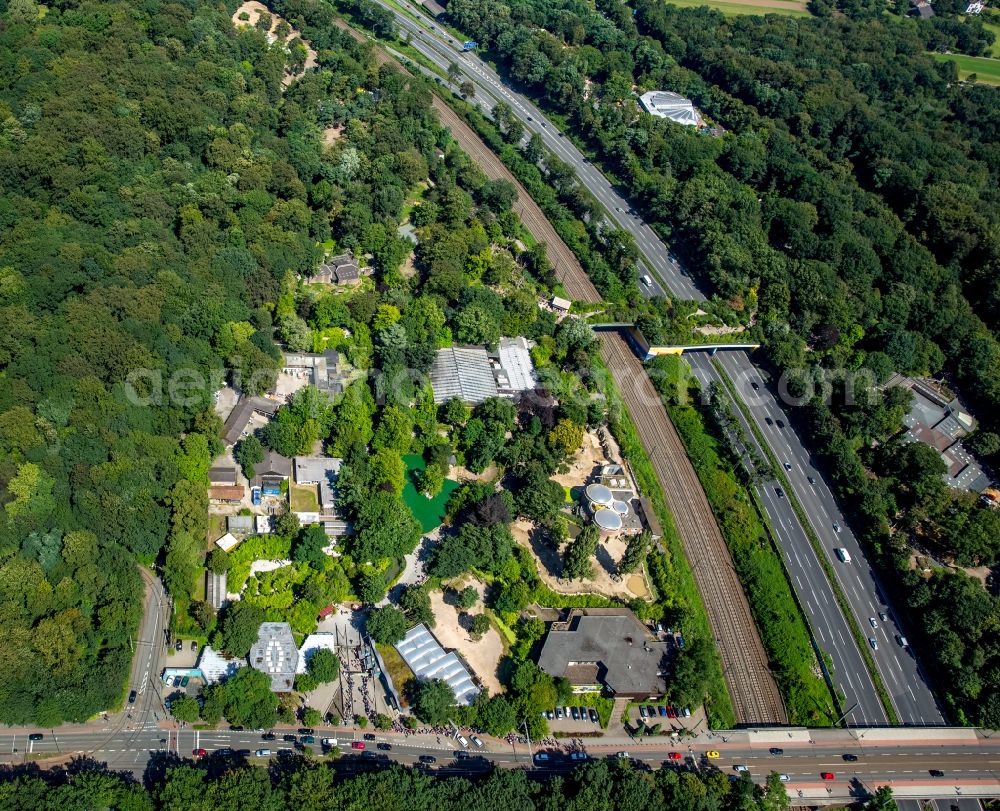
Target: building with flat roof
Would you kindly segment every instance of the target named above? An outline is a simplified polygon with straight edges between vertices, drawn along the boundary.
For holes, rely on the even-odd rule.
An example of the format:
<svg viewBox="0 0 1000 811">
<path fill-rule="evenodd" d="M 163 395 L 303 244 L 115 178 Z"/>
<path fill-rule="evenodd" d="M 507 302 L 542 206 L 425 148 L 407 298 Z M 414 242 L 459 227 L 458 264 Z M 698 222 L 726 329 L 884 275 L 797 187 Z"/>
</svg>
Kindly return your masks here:
<svg viewBox="0 0 1000 811">
<path fill-rule="evenodd" d="M 664 694 L 666 687 L 665 674 L 669 665 L 668 644 L 657 639 L 631 610 L 611 609 L 570 609 L 565 619 L 551 623 L 538 658 L 538 666 L 553 677 L 566 677 L 577 693 L 601 692 L 609 696 L 623 697 L 642 700 Z"/>
<path fill-rule="evenodd" d="M 249 654 L 249 662 L 252 667 L 269 675 L 271 679 L 271 691 L 276 692 L 290 692 L 293 687 L 298 660 L 298 651 L 289 623 L 266 622 L 261 624 L 258 630 L 258 638 L 251 648 Z"/>
<path fill-rule="evenodd" d="M 343 392 L 343 383 L 338 368 L 340 361 L 339 353 L 335 350 L 330 349 L 320 353 L 285 353 L 283 370 L 287 375 L 305 371 L 309 377 L 309 382 L 321 391 L 334 395 Z"/>
<path fill-rule="evenodd" d="M 670 91 L 654 90 L 640 96 L 639 103 L 645 111 L 656 117 L 668 119 L 676 123 L 688 126 L 701 126 L 703 122 L 699 113 L 690 100 Z"/>
<path fill-rule="evenodd" d="M 501 338 L 496 352 L 490 352 L 482 347 L 451 347 L 438 350 L 430 373 L 435 402 L 439 404 L 456 397 L 474 405 L 494 396 L 513 396 L 536 387 L 536 376 L 530 353 L 530 345 L 523 337 L 513 338 Z"/>
<path fill-rule="evenodd" d="M 210 485 L 215 486 L 235 486 L 238 482 L 238 472 L 236 467 L 228 466 L 212 466 L 208 472 L 208 476 Z"/>
<path fill-rule="evenodd" d="M 457 703 L 461 705 L 470 705 L 479 691 L 471 674 L 455 652 L 447 653 L 424 624 L 419 624 L 410 630 L 402 640 L 394 646 L 417 678 L 422 680 L 441 679 L 451 686 L 455 694 Z"/>
</svg>

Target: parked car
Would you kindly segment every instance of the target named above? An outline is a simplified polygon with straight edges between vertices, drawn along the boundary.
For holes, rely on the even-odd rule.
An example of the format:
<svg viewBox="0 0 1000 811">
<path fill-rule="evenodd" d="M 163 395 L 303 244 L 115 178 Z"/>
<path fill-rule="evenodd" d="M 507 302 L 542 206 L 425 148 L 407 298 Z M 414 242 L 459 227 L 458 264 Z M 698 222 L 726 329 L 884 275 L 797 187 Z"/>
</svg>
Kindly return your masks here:
<svg viewBox="0 0 1000 811">
<path fill-rule="evenodd" d="M 484 747 L 483 741 L 479 737 L 475 735 L 471 735 L 470 738 L 475 747 L 480 748 Z"/>
<path fill-rule="evenodd" d="M 137 690 L 131 690 L 128 699 L 128 704 L 134 704 L 137 698 Z"/>
<path fill-rule="evenodd" d="M 620 759 L 628 759 L 632 756 L 626 751 L 620 751 L 616 753 L 616 757 Z"/>
<path fill-rule="evenodd" d="M 579 712 L 578 707 L 574 706 L 572 707 L 571 708 L 571 714 L 574 721 L 579 720 Z"/>
<path fill-rule="evenodd" d="M 178 639 L 175 644 L 175 650 L 179 652 L 183 649 L 183 644 L 182 640 Z"/>
<path fill-rule="evenodd" d="M 311 728 L 300 728 L 297 730 L 299 735 L 315 735 L 315 730 Z"/>
<path fill-rule="evenodd" d="M 361 751 L 365 750 L 366 746 L 363 741 L 354 741 L 350 744 L 352 749 Z"/>
<path fill-rule="evenodd" d="M 591 708 L 588 711 L 590 718 L 591 722 L 595 724 L 599 724 L 599 717 L 595 709 Z"/>
<path fill-rule="evenodd" d="M 460 743 L 463 748 L 467 748 L 469 746 L 469 742 L 467 738 L 460 734 L 456 735 L 456 740 Z"/>
<path fill-rule="evenodd" d="M 545 752 L 539 752 L 534 755 L 535 762 L 546 762 L 550 760 L 550 755 Z"/>
<path fill-rule="evenodd" d="M 261 758 L 266 757 L 270 757 L 272 753 L 271 749 L 265 748 L 260 748 L 255 751 L 255 756 Z"/>
<path fill-rule="evenodd" d="M 28 741 L 39 741 L 43 740 L 44 736 L 42 733 L 32 733 L 28 735 Z"/>
<path fill-rule="evenodd" d="M 191 678 L 188 676 L 183 676 L 181 680 L 181 687 L 187 687 Z"/>
<path fill-rule="evenodd" d="M 644 705 L 640 705 L 639 710 L 640 716 L 645 719 L 648 715 L 646 708 Z"/>
<path fill-rule="evenodd" d="M 574 761 L 584 761 L 588 759 L 588 756 L 585 752 L 575 751 L 570 754 L 570 759 Z"/>
<path fill-rule="evenodd" d="M 192 640 L 190 648 L 190 650 L 196 652 L 198 649 L 198 644 L 196 641 Z"/>
<path fill-rule="evenodd" d="M 682 712 L 682 714 L 684 718 L 688 718 L 691 716 L 691 712 L 689 708 L 684 708 Z"/>
<path fill-rule="evenodd" d="M 563 719 L 563 709 L 561 706 L 557 706 L 555 710 L 555 712 L 556 718 L 560 720 Z"/>
<path fill-rule="evenodd" d="M 234 753 L 239 757 L 244 757 L 242 758 L 250 757 L 252 753 L 250 749 L 239 749 Z"/>
<path fill-rule="evenodd" d="M 836 779 L 834 773 L 826 771 L 828 772 L 821 772 L 820 776 L 823 780 L 827 780 L 827 781 Z"/>
<path fill-rule="evenodd" d="M 436 757 L 429 755 L 421 755 L 419 758 L 419 762 L 423 764 L 432 764 L 436 763 Z"/>
<path fill-rule="evenodd" d="M 547 719 L 549 720 L 553 720 L 554 716 L 554 712 L 551 710 L 547 710 L 544 714 Z"/>
<path fill-rule="evenodd" d="M 659 705 L 657 708 L 658 714 L 662 717 L 668 717 L 668 711 L 667 707 L 663 705 Z"/>
</svg>

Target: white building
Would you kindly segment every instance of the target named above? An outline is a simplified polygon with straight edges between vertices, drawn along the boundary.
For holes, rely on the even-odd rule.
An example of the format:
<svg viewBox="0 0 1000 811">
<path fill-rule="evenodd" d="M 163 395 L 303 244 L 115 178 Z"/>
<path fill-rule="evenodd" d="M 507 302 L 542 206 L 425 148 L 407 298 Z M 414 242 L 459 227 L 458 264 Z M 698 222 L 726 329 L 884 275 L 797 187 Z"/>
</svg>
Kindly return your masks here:
<svg viewBox="0 0 1000 811">
<path fill-rule="evenodd" d="M 699 113 L 690 100 L 670 91 L 653 90 L 643 94 L 639 99 L 640 104 L 645 111 L 656 117 L 670 119 L 676 123 L 689 126 L 701 126 L 703 122 Z"/>
</svg>

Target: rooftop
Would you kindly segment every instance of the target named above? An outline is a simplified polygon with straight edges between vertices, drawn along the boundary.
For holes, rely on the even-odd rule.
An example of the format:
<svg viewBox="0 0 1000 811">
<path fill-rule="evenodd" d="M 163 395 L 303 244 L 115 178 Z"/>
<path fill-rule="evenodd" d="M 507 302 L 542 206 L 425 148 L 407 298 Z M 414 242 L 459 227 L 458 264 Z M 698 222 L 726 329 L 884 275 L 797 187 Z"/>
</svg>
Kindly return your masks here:
<svg viewBox="0 0 1000 811">
<path fill-rule="evenodd" d="M 298 456 L 294 458 L 295 480 L 297 484 L 318 484 L 319 490 L 319 506 L 325 511 L 330 511 L 334 509 L 335 499 L 335 482 L 343 461 L 342 459 L 322 456 Z"/>
<path fill-rule="evenodd" d="M 258 639 L 250 649 L 249 658 L 250 665 L 256 669 L 268 674 L 271 678 L 271 688 L 273 692 L 291 692 L 298 662 L 298 652 L 289 623 L 267 622 L 261 624 L 258 630 Z"/>
<path fill-rule="evenodd" d="M 466 667 L 454 652 L 447 654 L 425 625 L 419 624 L 410 630 L 403 639 L 394 646 L 418 679 L 441 679 L 452 687 L 458 704 L 467 705 L 471 703 L 479 691 Z"/>
<path fill-rule="evenodd" d="M 666 686 L 663 674 L 666 664 L 667 644 L 656 639 L 637 617 L 629 609 L 573 609 L 565 621 L 551 624 L 537 662 L 542 669 L 554 677 L 565 677 L 576 684 L 584 686 L 601 684 L 608 693 L 639 697 L 662 694 Z"/>
<path fill-rule="evenodd" d="M 524 337 L 516 338 L 501 338 L 499 343 L 498 352 L 500 365 L 506 374 L 507 380 L 507 387 L 498 386 L 498 388 L 513 392 L 526 391 L 534 388 L 537 382 L 528 344 Z"/>
<path fill-rule="evenodd" d="M 225 422 L 222 437 L 226 445 L 230 446 L 235 444 L 241 438 L 255 412 L 268 417 L 273 417 L 280 405 L 277 401 L 262 397 L 242 397 L 236 405 Z"/>
<path fill-rule="evenodd" d="M 699 113 L 690 100 L 675 93 L 668 91 L 654 90 L 643 94 L 639 100 L 641 105 L 647 112 L 656 117 L 669 119 L 679 124 L 691 126 L 700 126 L 702 122 Z"/>
<path fill-rule="evenodd" d="M 468 403 L 477 404 L 487 399 L 498 395 L 497 386 L 485 347 L 451 347 L 438 350 L 430 372 L 435 402 L 439 404 L 456 397 Z"/>
</svg>

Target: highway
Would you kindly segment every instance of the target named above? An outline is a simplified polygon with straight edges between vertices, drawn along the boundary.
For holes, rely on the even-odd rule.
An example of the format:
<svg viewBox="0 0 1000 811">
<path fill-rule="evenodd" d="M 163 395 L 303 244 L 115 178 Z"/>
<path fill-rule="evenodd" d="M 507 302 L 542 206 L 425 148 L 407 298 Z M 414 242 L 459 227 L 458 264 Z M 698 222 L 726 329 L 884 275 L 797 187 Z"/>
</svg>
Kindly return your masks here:
<svg viewBox="0 0 1000 811">
<path fill-rule="evenodd" d="M 593 758 L 613 757 L 624 750 L 638 766 L 651 769 L 678 766 L 735 774 L 737 765 L 745 766 L 753 779 L 763 782 L 772 771 L 784 775 L 790 796 L 825 801 L 860 797 L 882 784 L 890 784 L 898 795 L 922 799 L 995 795 L 1000 788 L 1000 742 L 981 736 L 898 740 L 884 737 L 868 740 L 866 734 L 877 734 L 886 730 L 794 731 L 771 730 L 760 736 L 738 731 L 703 734 L 694 739 L 674 741 L 588 740 L 575 749 Z M 96 730 L 72 728 L 46 733 L 44 740 L 27 742 L 24 735 L 0 734 L 0 762 L 31 760 L 45 766 L 76 753 L 87 754 L 117 770 L 131 771 L 140 779 L 150 761 L 166 758 L 192 759 L 195 749 L 205 749 L 208 757 L 263 763 L 268 758 L 255 758 L 256 750 L 268 748 L 273 756 L 294 752 L 294 742 L 283 740 L 285 734 L 296 738 L 295 730 L 274 730 L 275 740 L 265 740 L 260 731 L 142 729 L 132 734 L 123 730 L 109 737 Z M 532 768 L 553 772 L 566 771 L 577 764 L 569 758 L 569 749 L 555 746 L 534 747 L 489 739 L 485 748 L 457 755 L 461 748 L 445 737 L 379 732 L 369 734 L 364 754 L 351 749 L 351 742 L 362 740 L 362 732 L 328 729 L 316 730 L 316 753 L 322 736 L 336 737 L 340 764 L 348 770 L 397 763 L 414 767 L 424 755 L 436 759 L 425 767 L 442 774 L 470 774 L 496 765 L 507 768 Z M 531 761 L 540 750 L 549 754 L 548 762 Z M 833 779 L 823 779 L 824 771 L 833 774 Z M 19 756 L 8 754 L 19 747 Z"/>
<path fill-rule="evenodd" d="M 811 457 L 790 425 L 787 406 L 782 406 L 744 351 L 720 352 L 716 357 L 749 410 L 764 438 L 781 464 L 791 466 L 785 473 L 834 569 L 835 574 L 849 602 L 856 621 L 868 637 L 874 638 L 878 646 L 872 653 L 901 721 L 908 724 L 944 724 L 944 717 L 910 648 L 899 645 L 896 636 L 906 636 L 907 630 L 899 626 L 896 614 L 885 599 L 876 574 L 868 562 L 839 508 L 825 479 L 812 463 Z M 841 562 L 834 553 L 835 548 L 847 548 L 851 558 L 851 563 Z M 870 618 L 875 618 L 878 628 L 871 628 Z"/>
<path fill-rule="evenodd" d="M 853 726 L 888 724 L 888 719 L 847 622 L 839 608 L 832 588 L 809 540 L 787 498 L 777 496 L 778 483 L 772 479 L 756 486 L 756 491 L 777 534 L 785 565 L 800 603 L 805 608 L 819 647 L 831 656 L 833 668 L 832 677 L 843 698 L 842 711 L 847 712 L 846 722 Z M 713 381 L 723 385 L 708 353 L 696 352 L 683 355 L 706 392 Z M 756 441 L 740 410 L 733 403 L 732 410 L 742 427 L 746 440 L 757 447 Z"/>
<path fill-rule="evenodd" d="M 898 631 L 892 618 L 875 630 L 868 625 L 869 617 L 892 613 L 877 589 L 874 573 L 849 529 L 820 473 L 812 468 L 807 454 L 784 416 L 785 429 L 778 429 L 763 422 L 769 410 L 777 412 L 775 402 L 745 352 L 727 352 L 719 354 L 732 380 L 757 379 L 760 391 L 742 386 L 754 395 L 751 411 L 780 460 L 791 462 L 794 468 L 789 474 L 794 489 L 829 555 L 836 545 L 848 548 L 854 562 L 846 572 L 841 565 L 835 567 L 859 623 L 877 639 L 878 650 L 872 652 L 901 722 L 912 724 L 941 724 L 944 718 L 909 649 L 901 649 L 893 639 Z M 648 268 L 660 285 L 644 292 L 651 295 L 663 288 L 679 298 L 703 300 L 704 296 L 648 225 L 637 216 L 628 213 L 632 207 L 565 136 L 527 98 L 507 87 L 496 73 L 474 53 L 465 53 L 418 10 L 404 3 L 416 19 L 381 4 L 393 13 L 401 29 L 410 33 L 412 45 L 443 69 L 454 62 L 476 88 L 475 100 L 490 110 L 494 99 L 504 99 L 528 131 L 538 134 L 547 148 L 572 167 L 580 180 L 606 209 L 611 220 L 632 234 Z M 855 693 L 860 695 L 871 678 L 863 668 L 851 670 L 841 675 L 857 686 Z M 789 547 L 801 548 L 801 537 L 787 541 Z M 780 520 L 776 527 L 780 533 L 787 529 Z M 827 611 L 817 596 L 817 610 Z M 835 620 L 831 620 L 827 629 L 834 633 Z M 809 485 L 806 476 L 812 476 L 817 484 Z M 842 528 L 838 534 L 833 531 L 834 522 Z"/>
</svg>

